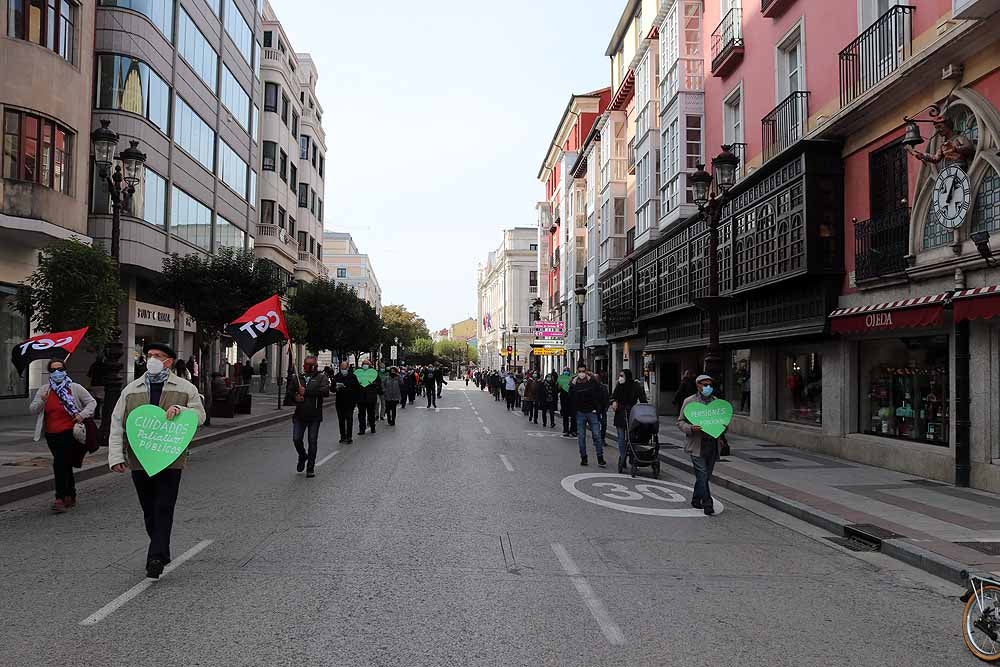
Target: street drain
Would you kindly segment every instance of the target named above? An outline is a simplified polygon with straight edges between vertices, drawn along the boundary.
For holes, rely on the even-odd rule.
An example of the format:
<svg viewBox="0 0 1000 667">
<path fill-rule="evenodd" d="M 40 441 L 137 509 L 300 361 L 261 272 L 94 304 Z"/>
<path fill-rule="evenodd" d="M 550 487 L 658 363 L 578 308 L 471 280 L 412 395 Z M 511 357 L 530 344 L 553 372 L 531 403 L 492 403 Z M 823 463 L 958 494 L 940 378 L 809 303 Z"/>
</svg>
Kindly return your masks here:
<svg viewBox="0 0 1000 667">
<path fill-rule="evenodd" d="M 955 542 L 955 544 L 978 551 L 984 554 L 995 556 L 1000 554 L 1000 542 Z"/>
<path fill-rule="evenodd" d="M 826 537 L 825 539 L 854 552 L 876 552 L 880 550 L 880 544 L 870 542 L 852 537 Z"/>
</svg>

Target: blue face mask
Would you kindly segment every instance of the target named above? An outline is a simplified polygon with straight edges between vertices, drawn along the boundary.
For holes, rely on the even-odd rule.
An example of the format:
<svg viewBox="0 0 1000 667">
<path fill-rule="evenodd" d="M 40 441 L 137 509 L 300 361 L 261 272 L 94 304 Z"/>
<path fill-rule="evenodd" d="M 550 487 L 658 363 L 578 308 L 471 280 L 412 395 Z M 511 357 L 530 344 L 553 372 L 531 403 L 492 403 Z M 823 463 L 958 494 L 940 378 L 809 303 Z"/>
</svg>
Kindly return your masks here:
<svg viewBox="0 0 1000 667">
<path fill-rule="evenodd" d="M 707 385 L 702 387 L 701 391 L 702 395 L 706 397 L 710 397 L 712 395 L 713 391 L 713 386 L 709 385 Z"/>
<path fill-rule="evenodd" d="M 66 377 L 66 372 L 63 370 L 55 370 L 50 374 L 52 379 L 56 382 L 60 383 L 64 381 Z"/>
</svg>

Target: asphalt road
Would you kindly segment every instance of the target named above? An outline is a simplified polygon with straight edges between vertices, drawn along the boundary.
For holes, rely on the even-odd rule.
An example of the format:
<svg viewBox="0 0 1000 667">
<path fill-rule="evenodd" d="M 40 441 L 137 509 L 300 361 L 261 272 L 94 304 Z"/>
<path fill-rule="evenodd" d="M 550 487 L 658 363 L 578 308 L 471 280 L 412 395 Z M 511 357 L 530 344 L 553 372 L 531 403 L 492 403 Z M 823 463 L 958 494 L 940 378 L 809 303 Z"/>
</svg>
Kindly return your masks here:
<svg viewBox="0 0 1000 667">
<path fill-rule="evenodd" d="M 718 494 L 725 509 L 711 519 L 689 509 L 690 479 L 665 468 L 658 482 L 617 478 L 612 468 L 579 467 L 575 440 L 562 439 L 509 413 L 484 392 L 451 383 L 436 411 L 406 408 L 397 424 L 340 446 L 332 408 L 321 432 L 319 466 L 314 480 L 297 474 L 287 426 L 273 427 L 194 451 L 182 482 L 173 538 L 173 556 L 191 555 L 156 583 L 144 583 L 145 537 L 135 493 L 126 476 L 108 476 L 80 484 L 80 507 L 64 515 L 49 515 L 46 498 L 38 497 L 0 508 L 0 665 L 359 665 L 561 665 L 940 666 L 979 665 L 962 645 L 956 589 L 876 555 L 855 556 L 799 526 L 724 492 Z M 582 473 L 606 473 L 605 477 L 572 478 Z M 126 592 L 132 599 L 107 606 Z"/>
</svg>

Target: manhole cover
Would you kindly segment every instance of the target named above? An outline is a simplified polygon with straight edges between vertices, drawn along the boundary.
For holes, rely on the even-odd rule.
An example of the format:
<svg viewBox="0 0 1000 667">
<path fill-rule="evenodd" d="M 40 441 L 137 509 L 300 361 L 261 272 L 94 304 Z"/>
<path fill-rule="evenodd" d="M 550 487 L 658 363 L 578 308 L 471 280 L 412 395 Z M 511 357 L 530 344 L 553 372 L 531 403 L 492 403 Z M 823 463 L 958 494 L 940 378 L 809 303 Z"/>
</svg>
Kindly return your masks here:
<svg viewBox="0 0 1000 667">
<path fill-rule="evenodd" d="M 878 551 L 878 545 L 873 544 L 856 539 L 847 537 L 826 537 L 826 539 L 845 548 L 855 552 L 873 552 Z"/>
<path fill-rule="evenodd" d="M 777 457 L 761 457 L 747 456 L 749 460 L 761 463 L 769 463 L 784 462 L 788 460 L 783 458 Z"/>
<path fill-rule="evenodd" d="M 975 550 L 988 555 L 1000 555 L 1000 542 L 955 542 L 955 544 Z"/>
<path fill-rule="evenodd" d="M 845 533 L 849 535 L 853 534 L 878 541 L 905 537 L 904 536 L 876 525 L 870 524 L 852 524 L 844 527 Z"/>
</svg>

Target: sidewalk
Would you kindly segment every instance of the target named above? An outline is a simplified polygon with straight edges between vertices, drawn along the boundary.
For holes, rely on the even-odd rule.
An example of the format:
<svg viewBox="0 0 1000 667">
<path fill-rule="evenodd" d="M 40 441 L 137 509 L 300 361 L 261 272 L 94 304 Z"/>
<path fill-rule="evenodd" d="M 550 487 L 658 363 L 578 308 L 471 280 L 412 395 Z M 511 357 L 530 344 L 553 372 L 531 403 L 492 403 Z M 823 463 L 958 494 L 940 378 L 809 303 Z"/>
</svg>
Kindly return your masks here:
<svg viewBox="0 0 1000 667">
<path fill-rule="evenodd" d="M 862 539 L 841 540 L 830 538 L 849 548 L 863 548 L 866 542 L 886 554 L 941 577 L 961 583 L 960 571 L 1000 571 L 1000 495 L 964 488 L 776 444 L 754 438 L 730 434 L 731 456 L 721 460 L 715 469 L 712 483 L 732 490 L 832 532 L 837 536 Z M 661 460 L 670 465 L 693 474 L 690 458 L 683 450 L 684 439 L 672 418 L 660 417 Z M 648 469 L 640 469 L 640 474 L 648 474 Z"/>
<path fill-rule="evenodd" d="M 37 494 L 48 492 L 54 488 L 51 464 L 51 456 L 44 438 L 37 442 L 32 441 L 36 420 L 36 416 L 0 417 L 0 505 Z M 233 418 L 213 418 L 210 426 L 202 427 L 189 447 L 194 448 L 234 435 L 289 419 L 293 411 L 289 408 L 277 409 L 277 394 L 258 394 L 254 392 L 251 415 L 238 415 Z M 102 447 L 96 452 L 87 455 L 82 468 L 74 470 L 76 480 L 81 481 L 108 473 L 107 449 Z"/>
</svg>

